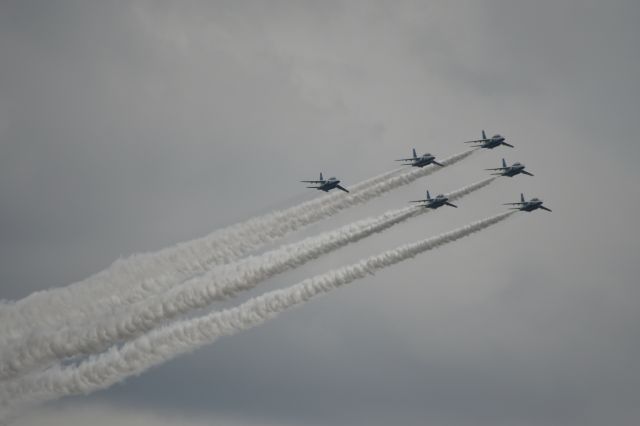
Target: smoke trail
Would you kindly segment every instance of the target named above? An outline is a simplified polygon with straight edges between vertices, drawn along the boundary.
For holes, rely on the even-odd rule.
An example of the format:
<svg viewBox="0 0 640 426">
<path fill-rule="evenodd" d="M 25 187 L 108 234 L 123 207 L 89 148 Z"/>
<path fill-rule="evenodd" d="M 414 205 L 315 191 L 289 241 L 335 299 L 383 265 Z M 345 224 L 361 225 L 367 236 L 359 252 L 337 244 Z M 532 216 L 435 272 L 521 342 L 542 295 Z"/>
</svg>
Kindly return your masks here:
<svg viewBox="0 0 640 426">
<path fill-rule="evenodd" d="M 37 366 L 41 367 L 58 359 L 101 352 L 112 344 L 139 336 L 166 321 L 195 309 L 207 307 L 215 301 L 255 287 L 259 283 L 280 273 L 298 266 L 350 243 L 356 242 L 375 233 L 383 231 L 418 214 L 430 210 L 422 208 L 408 207 L 390 211 L 376 218 L 365 219 L 315 237 L 308 238 L 298 243 L 290 244 L 256 257 L 251 257 L 237 263 L 217 268 L 201 276 L 196 277 L 161 295 L 134 306 L 130 309 L 123 309 L 118 315 L 103 317 L 90 326 L 84 325 L 36 333 L 12 346 L 5 347 L 0 358 L 0 378 L 7 378 L 26 372 Z M 475 183 L 448 194 L 453 199 L 460 198 L 491 183 L 495 178 L 491 177 Z M 113 296 L 115 304 L 118 296 Z"/>
<path fill-rule="evenodd" d="M 74 394 L 85 394 L 108 387 L 132 375 L 140 374 L 149 368 L 210 343 L 222 336 L 229 335 L 258 325 L 292 307 L 303 303 L 314 297 L 362 278 L 377 271 L 482 230 L 511 216 L 515 212 L 505 212 L 440 235 L 402 246 L 362 260 L 358 262 L 305 280 L 291 287 L 266 293 L 242 304 L 237 307 L 191 319 L 179 321 L 149 333 L 119 347 L 113 347 L 105 353 L 88 359 L 76 366 L 56 366 L 39 374 L 32 374 L 5 384 L 0 393 L 1 406 L 7 409 L 27 403 L 39 402 Z"/>
<path fill-rule="evenodd" d="M 195 309 L 206 307 L 215 301 L 231 296 L 239 291 L 251 289 L 261 282 L 275 275 L 296 267 L 327 253 L 376 233 L 381 232 L 425 210 L 414 207 L 406 207 L 385 213 L 379 217 L 365 219 L 329 232 L 291 244 L 255 257 L 251 257 L 237 263 L 223 266 L 196 277 L 156 297 L 123 310 L 116 316 L 104 316 L 88 326 L 65 327 L 59 330 L 34 333 L 16 345 L 3 348 L 0 364 L 0 378 L 10 377 L 38 366 L 43 366 L 58 359 L 101 352 L 112 344 L 139 336 L 166 321 Z M 117 303 L 117 296 L 113 296 L 111 302 Z"/>
<path fill-rule="evenodd" d="M 399 168 L 352 186 L 350 194 L 330 194 L 294 207 L 255 218 L 214 232 L 206 237 L 165 249 L 155 253 L 139 254 L 124 260 L 117 261 L 109 268 L 82 282 L 61 288 L 37 292 L 0 311 L 0 321 L 4 326 L 4 336 L 0 336 L 0 344 L 5 343 L 2 338 L 19 339 L 32 329 L 34 322 L 41 328 L 57 329 L 63 324 L 80 324 L 99 313 L 114 314 L 124 305 L 136 303 L 152 295 L 162 293 L 176 284 L 195 275 L 205 273 L 210 266 L 232 262 L 271 242 L 305 226 L 335 214 L 347 208 L 363 203 L 439 170 L 439 166 L 429 166 L 397 175 Z M 473 153 L 476 149 L 471 149 L 444 159 L 441 163 L 446 166 L 455 164 Z M 110 296 L 116 292 L 120 296 L 115 304 L 110 303 Z M 131 292 L 132 282 L 138 284 L 135 292 Z"/>
<path fill-rule="evenodd" d="M 189 253 L 189 245 L 203 245 L 207 238 L 215 238 L 217 234 L 223 233 L 224 229 L 215 232 L 207 237 L 184 243 L 153 253 L 136 254 L 126 259 L 120 259 L 108 268 L 84 280 L 65 287 L 35 292 L 18 302 L 4 301 L 0 306 L 0 321 L 4 326 L 3 334 L 0 334 L 0 347 L 5 347 L 12 340 L 20 339 L 33 325 L 33 318 L 38 315 L 38 326 L 56 329 L 62 323 L 83 323 L 86 318 L 104 310 L 109 311 L 115 305 L 110 305 L 108 300 L 104 303 L 103 298 L 110 299 L 111 292 L 117 292 L 120 296 L 116 305 L 132 304 L 156 293 L 161 292 L 182 281 L 207 269 L 208 263 L 196 259 L 195 254 L 207 248 Z M 406 169 L 397 168 L 353 185 L 352 190 L 360 190 L 364 187 L 378 183 Z M 249 248 L 234 255 L 227 253 L 226 257 L 229 262 L 241 257 L 253 249 Z M 128 300 L 124 297 L 131 289 L 131 281 L 136 283 L 134 290 L 138 290 L 139 295 L 134 295 Z M 301 205 L 317 203 L 336 194 L 329 194 L 319 199 L 306 202 Z M 287 212 L 295 207 L 283 211 L 270 213 L 265 217 Z M 212 265 L 226 262 L 220 262 L 214 257 L 209 260 Z M 245 222 L 231 226 L 231 228 L 250 223 L 254 218 Z M 266 244 L 278 236 L 273 236 Z M 254 249 L 261 247 L 257 244 Z M 233 245 L 229 244 L 227 250 Z M 190 263 L 185 262 L 190 258 Z"/>
<path fill-rule="evenodd" d="M 251 257 L 237 263 L 217 268 L 203 275 L 192 279 L 157 297 L 123 310 L 117 315 L 104 317 L 93 321 L 93 325 L 64 327 L 59 330 L 34 333 L 26 339 L 19 339 L 12 345 L 5 346 L 0 357 L 0 378 L 8 378 L 25 372 L 37 366 L 43 366 L 57 359 L 100 352 L 113 343 L 139 336 L 165 321 L 199 308 L 203 308 L 220 299 L 231 296 L 239 291 L 251 289 L 261 282 L 287 270 L 294 268 L 343 246 L 360 240 L 374 233 L 383 231 L 427 209 L 408 207 L 389 211 L 376 218 L 365 219 L 296 243 L 290 244 L 256 257 Z M 496 178 L 490 177 L 447 194 L 453 201 L 492 183 Z M 113 303 L 117 303 L 117 295 L 113 295 Z"/>
<path fill-rule="evenodd" d="M 474 183 L 467 186 L 451 192 L 446 194 L 445 195 L 452 201 L 459 199 L 465 196 L 490 184 L 498 178 L 494 176 L 495 177 L 490 177 L 480 181 Z"/>
</svg>

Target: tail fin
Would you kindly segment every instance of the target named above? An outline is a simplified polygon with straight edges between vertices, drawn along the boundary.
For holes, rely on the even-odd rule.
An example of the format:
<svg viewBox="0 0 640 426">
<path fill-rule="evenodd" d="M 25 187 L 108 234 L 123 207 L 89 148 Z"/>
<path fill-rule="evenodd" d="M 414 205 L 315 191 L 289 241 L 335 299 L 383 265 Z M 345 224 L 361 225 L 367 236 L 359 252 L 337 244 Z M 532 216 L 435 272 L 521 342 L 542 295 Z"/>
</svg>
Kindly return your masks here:
<svg viewBox="0 0 640 426">
<path fill-rule="evenodd" d="M 505 169 L 507 167 L 505 159 L 503 157 L 502 161 L 502 165 Z"/>
<path fill-rule="evenodd" d="M 417 154 L 415 149 L 414 147 L 412 151 L 413 153 L 413 158 L 415 159 L 417 158 Z"/>
<path fill-rule="evenodd" d="M 486 137 L 485 130 L 482 130 L 482 139 L 487 139 Z"/>
<path fill-rule="evenodd" d="M 323 177 L 322 171 L 321 173 L 320 171 L 319 179 L 320 181 L 324 180 Z"/>
<path fill-rule="evenodd" d="M 426 192 L 426 198 L 427 200 L 431 200 L 430 193 L 428 189 Z"/>
<path fill-rule="evenodd" d="M 523 202 L 525 202 L 525 198 L 522 192 L 521 194 L 521 202 L 525 203 Z"/>
</svg>

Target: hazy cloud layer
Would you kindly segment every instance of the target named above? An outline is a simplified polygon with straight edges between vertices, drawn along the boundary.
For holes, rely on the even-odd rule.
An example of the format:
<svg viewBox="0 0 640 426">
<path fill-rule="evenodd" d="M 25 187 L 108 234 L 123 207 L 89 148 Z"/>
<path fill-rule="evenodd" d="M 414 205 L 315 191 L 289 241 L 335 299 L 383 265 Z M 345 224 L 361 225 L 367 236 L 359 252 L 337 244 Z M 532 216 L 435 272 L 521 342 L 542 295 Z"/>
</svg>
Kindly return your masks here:
<svg viewBox="0 0 640 426">
<path fill-rule="evenodd" d="M 136 1 L 125 4 L 92 1 L 2 2 L 0 15 L 0 298 L 17 299 L 35 290 L 68 284 L 103 268 L 119 256 L 154 249 L 202 235 L 225 224 L 312 197 L 297 181 L 324 173 L 341 177 L 347 185 L 394 167 L 392 159 L 406 157 L 412 147 L 444 157 L 463 150 L 461 141 L 478 137 L 481 129 L 503 133 L 516 148 L 483 152 L 458 165 L 310 228 L 289 241 L 421 198 L 425 189 L 445 193 L 477 180 L 502 159 L 522 161 L 535 176 L 507 179 L 461 201 L 459 209 L 441 210 L 329 256 L 259 287 L 250 295 L 297 282 L 303 278 L 399 244 L 448 230 L 500 210 L 499 204 L 525 195 L 542 197 L 554 213 L 534 212 L 338 291 L 262 326 L 180 359 L 92 397 L 71 399 L 31 414 L 26 424 L 51 424 L 53 411 L 71 425 L 92 409 L 122 425 L 153 422 L 169 413 L 206 424 L 384 425 L 388 424 L 479 425 L 637 425 L 640 379 L 638 325 L 640 228 L 635 224 L 640 203 L 637 113 L 640 109 L 639 5 L 634 1 L 562 1 L 516 2 L 492 0 L 481 2 L 166 2 Z"/>
</svg>

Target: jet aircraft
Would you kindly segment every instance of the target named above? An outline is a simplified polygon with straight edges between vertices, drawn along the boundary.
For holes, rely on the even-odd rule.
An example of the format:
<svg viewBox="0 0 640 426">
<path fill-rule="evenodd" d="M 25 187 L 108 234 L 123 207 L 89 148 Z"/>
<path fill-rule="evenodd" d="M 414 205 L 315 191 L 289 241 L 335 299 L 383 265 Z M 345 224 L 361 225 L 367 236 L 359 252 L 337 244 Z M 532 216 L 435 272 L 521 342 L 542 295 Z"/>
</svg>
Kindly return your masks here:
<svg viewBox="0 0 640 426">
<path fill-rule="evenodd" d="M 464 143 L 475 143 L 474 147 L 478 147 L 483 148 L 492 149 L 501 145 L 504 145 L 513 148 L 514 146 L 505 142 L 505 137 L 501 136 L 500 134 L 496 134 L 490 138 L 487 138 L 484 130 L 482 130 L 482 139 L 477 140 L 467 141 Z"/>
<path fill-rule="evenodd" d="M 431 198 L 429 191 L 427 189 L 426 194 L 426 199 L 422 200 L 414 200 L 409 202 L 414 203 L 424 203 L 423 207 L 427 208 L 436 209 L 444 205 L 446 205 L 457 208 L 457 206 L 449 202 L 448 201 L 448 197 L 442 194 L 437 195 L 435 198 Z"/>
<path fill-rule="evenodd" d="M 537 209 L 542 209 L 549 212 L 553 211 L 543 206 L 543 201 L 537 198 L 533 198 L 530 200 L 525 200 L 524 196 L 521 192 L 521 201 L 514 203 L 506 203 L 503 205 L 512 205 L 517 206 L 510 209 L 523 211 L 530 212 Z"/>
<path fill-rule="evenodd" d="M 524 170 L 525 169 L 525 165 L 521 163 L 517 162 L 513 163 L 511 166 L 507 166 L 505 159 L 503 157 L 502 162 L 502 167 L 496 168 L 484 169 L 491 171 L 499 171 L 496 173 L 492 173 L 492 175 L 513 177 L 518 174 L 525 174 L 530 176 L 534 176 L 534 175 Z"/>
<path fill-rule="evenodd" d="M 320 186 L 307 186 L 307 188 L 322 190 L 322 191 L 327 192 L 335 188 L 337 188 L 343 191 L 348 193 L 349 191 L 345 188 L 340 185 L 341 181 L 335 178 L 336 177 L 331 177 L 325 180 L 322 173 L 320 173 L 319 180 L 304 180 L 300 182 L 307 183 L 317 184 Z"/>
<path fill-rule="evenodd" d="M 419 167 L 421 168 L 430 164 L 435 164 L 441 167 L 444 167 L 444 165 L 436 161 L 435 160 L 435 156 L 431 155 L 430 153 L 426 153 L 419 157 L 417 155 L 415 148 L 411 151 L 413 152 L 413 158 L 408 158 L 396 160 L 397 161 L 410 162 L 403 165 L 410 165 L 413 167 Z"/>
</svg>

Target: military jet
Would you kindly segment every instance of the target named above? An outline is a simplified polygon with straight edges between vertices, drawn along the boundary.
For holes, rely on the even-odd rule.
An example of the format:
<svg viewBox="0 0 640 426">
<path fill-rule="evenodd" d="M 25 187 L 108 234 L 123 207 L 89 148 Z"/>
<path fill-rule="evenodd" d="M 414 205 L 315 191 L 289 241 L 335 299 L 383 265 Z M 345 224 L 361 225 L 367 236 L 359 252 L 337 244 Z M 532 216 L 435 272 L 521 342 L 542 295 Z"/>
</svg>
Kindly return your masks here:
<svg viewBox="0 0 640 426">
<path fill-rule="evenodd" d="M 467 141 L 464 143 L 475 143 L 474 147 L 478 147 L 483 148 L 492 149 L 501 145 L 504 145 L 513 148 L 514 146 L 505 142 L 505 137 L 501 136 L 500 134 L 496 134 L 490 138 L 487 138 L 484 130 L 482 130 L 482 139 L 477 140 Z"/>
<path fill-rule="evenodd" d="M 307 188 L 322 190 L 322 191 L 327 192 L 335 188 L 337 188 L 347 193 L 350 192 L 339 184 L 342 182 L 334 177 L 324 180 L 322 172 L 320 172 L 319 180 L 304 180 L 300 182 L 307 183 L 311 183 L 320 185 L 318 186 L 307 186 Z"/>
<path fill-rule="evenodd" d="M 503 205 L 513 205 L 518 207 L 513 207 L 510 209 L 523 211 L 530 212 L 537 209 L 542 209 L 550 212 L 553 211 L 543 206 L 543 201 L 537 198 L 533 198 L 530 200 L 526 201 L 523 194 L 521 192 L 521 201 L 514 203 L 506 203 Z"/>
<path fill-rule="evenodd" d="M 435 198 L 431 198 L 429 191 L 427 189 L 426 194 L 426 199 L 422 200 L 414 200 L 409 203 L 424 203 L 423 207 L 427 208 L 436 209 L 444 205 L 446 205 L 457 208 L 457 206 L 453 204 L 448 202 L 448 197 L 442 194 L 437 195 Z"/>
<path fill-rule="evenodd" d="M 413 152 L 413 158 L 408 158 L 396 160 L 397 161 L 410 162 L 403 165 L 410 165 L 413 167 L 419 167 L 421 168 L 430 164 L 435 164 L 441 167 L 444 167 L 444 165 L 436 161 L 435 160 L 435 156 L 431 155 L 430 153 L 426 153 L 419 157 L 417 155 L 415 148 L 411 151 Z"/>
<path fill-rule="evenodd" d="M 521 163 L 517 162 L 513 163 L 511 166 L 507 166 L 505 159 L 503 157 L 502 162 L 502 167 L 496 168 L 484 169 L 491 171 L 498 171 L 498 173 L 492 173 L 492 175 L 513 177 L 518 174 L 525 174 L 530 176 L 534 176 L 534 175 L 524 170 L 525 169 L 525 165 Z"/>
</svg>

